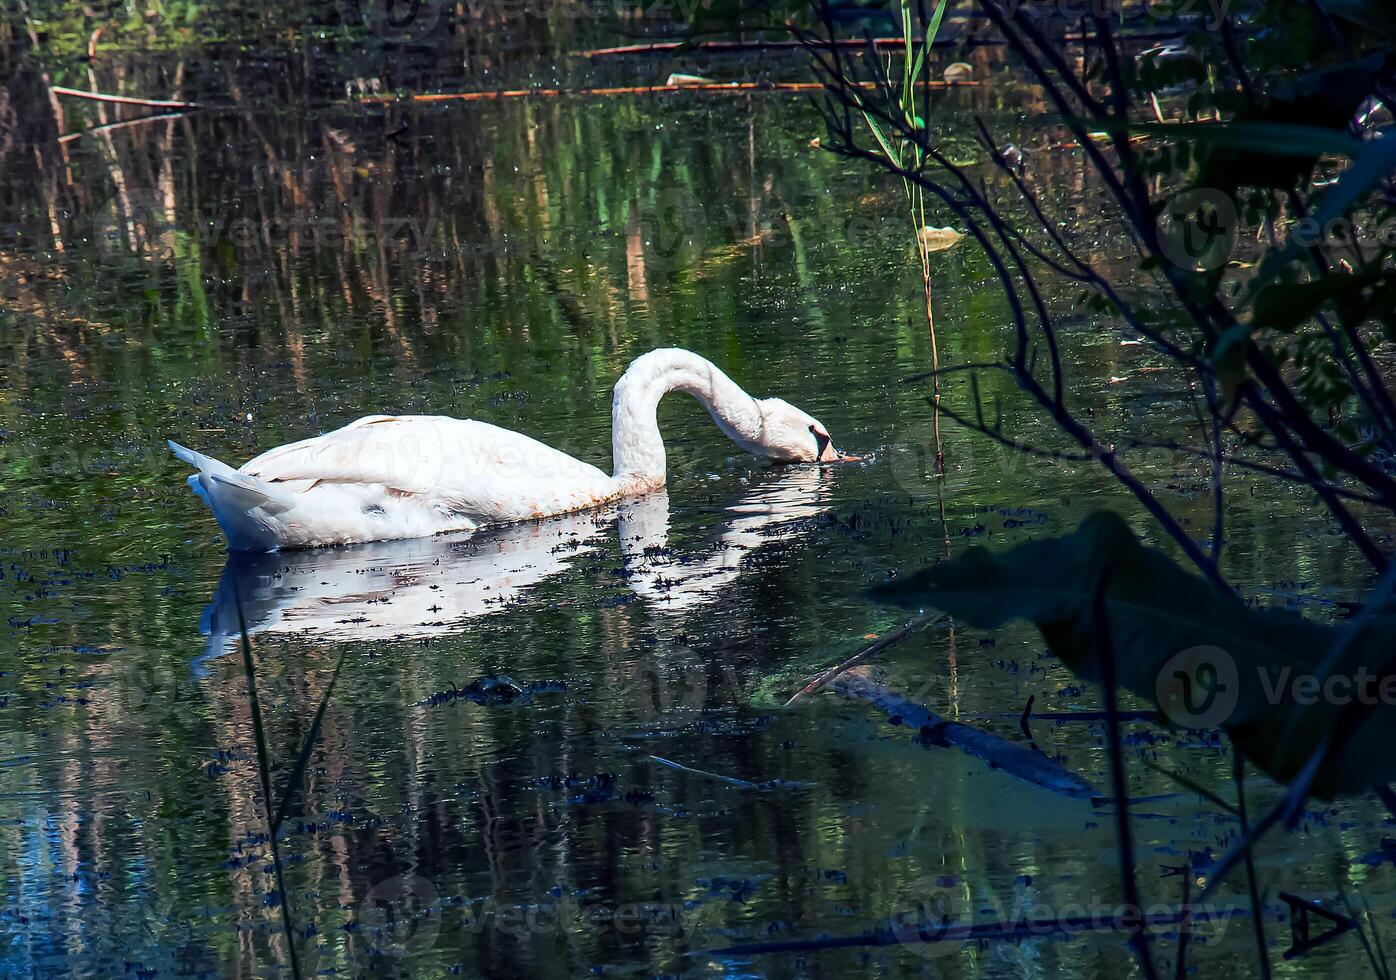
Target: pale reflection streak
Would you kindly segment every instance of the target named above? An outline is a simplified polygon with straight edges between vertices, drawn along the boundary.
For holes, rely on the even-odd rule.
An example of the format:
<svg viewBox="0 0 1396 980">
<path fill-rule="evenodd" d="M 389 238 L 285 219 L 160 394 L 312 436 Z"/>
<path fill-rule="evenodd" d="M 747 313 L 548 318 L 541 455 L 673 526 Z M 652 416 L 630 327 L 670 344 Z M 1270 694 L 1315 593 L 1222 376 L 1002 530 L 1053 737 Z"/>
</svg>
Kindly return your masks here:
<svg viewBox="0 0 1396 980">
<path fill-rule="evenodd" d="M 752 489 L 726 510 L 725 525 L 710 546 L 694 554 L 676 554 L 668 548 L 670 513 L 668 492 L 662 491 L 597 510 L 465 534 L 268 554 L 230 554 L 217 591 L 203 613 L 201 629 L 208 638 L 205 652 L 193 662 L 196 674 L 206 671 L 208 661 L 232 649 L 239 634 L 235 595 L 241 598 L 248 634 L 293 635 L 333 642 L 369 642 L 432 637 L 462 630 L 472 619 L 530 601 L 529 590 L 603 548 L 613 525 L 617 529 L 625 581 L 633 592 L 657 612 L 689 610 L 712 599 L 741 575 L 745 555 L 767 543 L 798 538 L 807 528 L 805 521 L 826 509 L 827 473 L 813 466 L 788 469 Z"/>
</svg>

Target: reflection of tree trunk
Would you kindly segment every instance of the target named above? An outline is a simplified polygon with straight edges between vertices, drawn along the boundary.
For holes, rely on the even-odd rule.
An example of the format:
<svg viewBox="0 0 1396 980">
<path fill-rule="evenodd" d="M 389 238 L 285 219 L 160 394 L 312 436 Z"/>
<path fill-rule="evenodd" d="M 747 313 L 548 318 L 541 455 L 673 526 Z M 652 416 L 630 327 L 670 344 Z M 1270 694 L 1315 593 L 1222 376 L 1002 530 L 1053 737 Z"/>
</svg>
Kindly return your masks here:
<svg viewBox="0 0 1396 980">
<path fill-rule="evenodd" d="M 100 130 L 100 144 L 105 147 L 108 169 L 114 190 L 117 215 L 123 226 L 127 237 L 127 245 L 133 254 L 139 255 L 143 252 L 144 230 L 139 228 L 138 219 L 130 192 L 126 171 L 111 129 Z M 100 88 L 95 68 L 96 63 L 95 54 L 96 41 L 103 28 L 98 28 L 89 38 L 89 57 L 86 71 L 91 91 L 99 92 Z M 96 102 L 96 111 L 100 126 L 108 126 L 112 121 L 109 116 L 106 103 Z M 118 66 L 118 88 L 120 85 L 120 66 Z"/>
<path fill-rule="evenodd" d="M 291 303 L 290 316 L 283 321 L 286 334 L 286 342 L 291 361 L 292 371 L 298 391 L 304 396 L 308 391 L 308 379 L 305 361 L 305 345 L 304 334 L 301 324 L 302 313 L 299 294 L 299 282 L 293 274 L 288 281 Z"/>
<path fill-rule="evenodd" d="M 747 116 L 747 192 L 748 214 L 746 239 L 751 243 L 752 280 L 759 278 L 759 263 L 761 255 L 758 226 L 759 200 L 756 189 L 755 162 L 756 164 L 754 105 L 752 97 L 748 95 L 746 100 Z"/>
<path fill-rule="evenodd" d="M 40 69 L 39 75 L 48 101 L 55 125 L 55 136 L 61 136 L 66 130 L 65 114 L 60 99 L 54 91 L 51 76 L 47 71 Z M 38 34 L 31 19 L 29 6 L 26 0 L 19 0 L 19 8 L 24 18 L 26 33 L 32 51 L 38 52 L 42 47 Z M 60 143 L 59 148 L 66 174 L 66 181 L 70 187 L 73 182 L 70 162 L 65 144 Z"/>
<path fill-rule="evenodd" d="M 50 179 L 44 156 L 36 143 L 32 149 L 36 165 L 36 185 L 42 198 L 50 229 L 54 250 L 60 253 L 65 251 L 61 225 L 58 220 L 56 200 L 57 193 L 56 182 Z"/>
<path fill-rule="evenodd" d="M 73 384 L 89 384 L 92 380 L 91 373 L 82 352 L 65 338 L 61 329 L 48 321 L 48 311 L 44 309 L 42 316 L 46 328 L 42 336 L 45 341 L 53 345 L 70 370 Z"/>
<path fill-rule="evenodd" d="M 492 251 L 497 255 L 500 250 L 503 222 L 495 200 L 497 192 L 495 184 L 494 162 L 493 157 L 487 157 L 482 164 L 482 209 L 489 232 Z"/>
<path fill-rule="evenodd" d="M 632 304 L 648 304 L 649 297 L 644 258 L 643 232 L 638 197 L 632 194 L 629 206 L 626 239 L 626 256 L 627 284 Z"/>
<path fill-rule="evenodd" d="M 393 226 L 391 190 L 396 180 L 397 145 L 392 141 L 386 141 L 380 178 L 375 184 L 370 196 L 373 218 L 373 252 L 377 259 L 369 273 L 369 280 L 375 285 L 373 294 L 382 312 L 384 328 L 399 347 L 407 366 L 415 368 L 417 361 L 410 342 L 399 325 L 385 241 L 385 229 Z"/>
<path fill-rule="evenodd" d="M 590 317 L 579 302 L 574 292 L 563 284 L 553 263 L 535 243 L 531 256 L 535 270 L 546 285 L 562 320 L 568 324 L 575 332 L 583 332 L 589 323 Z"/>
<path fill-rule="evenodd" d="M 341 287 L 341 294 L 345 304 L 346 310 L 352 320 L 355 308 L 354 294 L 351 285 L 345 257 L 342 248 L 336 256 L 336 263 L 338 271 L 338 277 Z"/>
<path fill-rule="evenodd" d="M 174 153 L 173 138 L 175 122 L 172 118 L 165 124 L 163 144 L 160 156 L 160 173 L 157 185 L 161 196 L 163 219 L 160 233 L 165 255 L 176 255 L 176 230 L 177 200 L 173 170 Z M 182 87 L 184 64 L 179 62 L 175 76 L 175 93 Z M 192 260 L 201 270 L 202 257 L 198 254 L 196 245 Z"/>
</svg>

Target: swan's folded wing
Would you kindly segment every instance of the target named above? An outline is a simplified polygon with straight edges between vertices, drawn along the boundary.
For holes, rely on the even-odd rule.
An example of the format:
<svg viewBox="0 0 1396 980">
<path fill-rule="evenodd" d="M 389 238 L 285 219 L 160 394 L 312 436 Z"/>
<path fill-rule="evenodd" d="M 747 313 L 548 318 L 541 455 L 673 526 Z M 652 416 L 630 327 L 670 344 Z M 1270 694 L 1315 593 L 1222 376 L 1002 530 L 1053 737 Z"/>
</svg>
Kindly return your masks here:
<svg viewBox="0 0 1396 980">
<path fill-rule="evenodd" d="M 317 481 L 379 484 L 410 492 L 422 490 L 433 482 L 429 469 L 420 464 L 429 455 L 440 460 L 441 452 L 428 454 L 423 447 L 441 442 L 442 434 L 432 417 L 411 416 L 401 417 L 377 415 L 364 417 L 334 431 L 269 450 L 246 463 L 239 471 L 268 481 L 312 484 Z"/>
<path fill-rule="evenodd" d="M 241 471 L 265 480 L 308 488 L 319 482 L 377 484 L 405 494 L 421 495 L 459 512 L 495 519 L 513 519 L 586 507 L 611 494 L 612 482 L 603 472 L 525 435 L 482 422 L 435 416 L 368 416 L 327 434 L 270 450 L 245 464 Z"/>
</svg>

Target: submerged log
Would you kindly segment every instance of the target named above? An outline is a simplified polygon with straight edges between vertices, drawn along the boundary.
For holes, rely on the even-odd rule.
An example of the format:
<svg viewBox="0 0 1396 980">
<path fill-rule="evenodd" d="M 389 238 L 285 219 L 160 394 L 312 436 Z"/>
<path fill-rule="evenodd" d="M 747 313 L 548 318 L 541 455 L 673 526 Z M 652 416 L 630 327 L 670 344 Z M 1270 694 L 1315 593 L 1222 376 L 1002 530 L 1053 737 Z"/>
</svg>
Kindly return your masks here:
<svg viewBox="0 0 1396 980">
<path fill-rule="evenodd" d="M 955 747 L 997 769 L 1037 786 L 1074 799 L 1097 800 L 1102 795 L 1087 781 L 1040 753 L 996 735 L 942 717 L 888 688 L 874 677 L 871 668 L 864 666 L 847 670 L 829 685 L 834 691 L 870 703 L 887 715 L 889 722 L 918 730 L 922 740 L 934 744 Z"/>
</svg>

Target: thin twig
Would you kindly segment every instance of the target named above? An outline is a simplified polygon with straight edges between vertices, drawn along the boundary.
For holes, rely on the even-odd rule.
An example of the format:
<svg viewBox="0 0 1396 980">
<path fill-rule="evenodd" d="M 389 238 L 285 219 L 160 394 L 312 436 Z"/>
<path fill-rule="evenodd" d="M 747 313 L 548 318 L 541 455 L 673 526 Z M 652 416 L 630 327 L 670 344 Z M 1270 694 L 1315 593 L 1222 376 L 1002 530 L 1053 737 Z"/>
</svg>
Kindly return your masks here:
<svg viewBox="0 0 1396 980">
<path fill-rule="evenodd" d="M 153 108 L 182 109 L 187 110 L 204 108 L 200 103 L 171 100 L 157 100 L 115 95 L 56 86 L 52 86 L 51 91 L 59 95 L 99 102 Z"/>
<path fill-rule="evenodd" d="M 329 701 L 339 676 L 348 647 L 342 649 L 303 744 L 286 786 L 272 824 L 272 835 L 276 834 L 287 816 L 291 802 L 307 767 L 314 744 L 318 737 Z"/>
<path fill-rule="evenodd" d="M 902 384 L 910 384 L 931 378 L 937 375 L 942 377 L 958 373 L 979 370 L 1000 370 L 1012 372 L 1012 366 L 1006 362 L 971 362 L 947 366 L 933 371 L 922 372 L 902 378 Z"/>
<path fill-rule="evenodd" d="M 1142 915 L 1142 904 L 1136 878 L 1130 819 L 1128 807 L 1129 797 L 1119 719 L 1118 689 L 1114 650 L 1106 603 L 1110 574 L 1108 566 L 1102 569 L 1094 600 L 1093 621 L 1096 646 L 1108 719 L 1106 725 L 1114 797 L 1120 804 L 1115 809 L 1118 853 L 1125 903 L 1137 921 Z M 1147 934 L 1141 923 L 1128 930 L 1130 942 L 1136 953 L 1146 980 L 1157 980 L 1156 969 L 1150 952 Z"/>
<path fill-rule="evenodd" d="M 289 963 L 293 980 L 300 980 L 301 974 L 295 942 L 295 931 L 290 912 L 274 822 L 269 756 L 256 685 L 256 668 L 239 592 L 235 587 L 233 591 L 234 602 L 238 617 L 244 666 L 248 686 L 250 707 L 264 806 L 267 831 L 279 901 L 283 930 L 287 942 Z"/>
<path fill-rule="evenodd" d="M 1236 807 L 1226 801 L 1214 792 L 1195 780 L 1179 772 L 1167 768 L 1145 759 L 1141 761 L 1145 767 L 1161 774 L 1208 801 L 1233 816 L 1239 816 L 1239 812 Z"/>
<path fill-rule="evenodd" d="M 1187 971 L 1186 966 L 1186 955 L 1190 931 L 1189 927 L 1191 920 L 1190 893 L 1191 879 L 1189 875 L 1185 873 L 1180 876 L 1182 883 L 1182 893 L 1181 908 L 1184 913 L 1182 920 L 1179 924 L 1179 934 L 1174 975 L 1176 980 L 1185 980 Z"/>
<path fill-rule="evenodd" d="M 784 789 L 803 789 L 814 785 L 814 784 L 788 780 L 773 780 L 762 783 L 758 783 L 684 765 L 669 759 L 650 754 L 649 760 L 673 769 L 691 774 L 716 780 L 741 789 L 755 790 Z"/>
<path fill-rule="evenodd" d="M 1301 473 L 1252 461 L 1233 454 L 1223 454 L 1222 459 L 1227 464 L 1251 471 L 1268 475 L 1312 488 L 1316 487 L 1315 481 Z M 1210 460 L 1214 457 L 1211 451 L 1178 443 L 1174 441 L 1131 438 L 1127 442 L 1127 448 L 1149 448 L 1164 449 L 1182 454 Z M 1321 484 L 1335 495 L 1348 499 L 1368 503 L 1381 504 L 1380 498 L 1338 486 L 1324 479 Z"/>
<path fill-rule="evenodd" d="M 117 121 L 62 135 L 56 140 L 60 144 L 65 144 L 79 139 L 84 136 L 98 135 L 112 131 L 160 120 L 165 120 L 182 117 L 187 113 L 183 111 L 176 111 L 145 116 L 133 119 Z"/>
<path fill-rule="evenodd" d="M 1261 966 L 1261 980 L 1269 980 L 1271 974 L 1263 916 L 1263 910 L 1260 902 L 1257 876 L 1252 849 L 1248 847 L 1244 852 L 1247 877 L 1247 885 L 1252 906 L 1256 913 L 1253 917 L 1254 929 L 1258 960 Z M 1244 764 L 1239 750 L 1233 744 L 1233 778 L 1237 791 L 1237 812 L 1243 836 L 1248 832 L 1248 819 L 1246 807 L 1244 780 Z"/>
<path fill-rule="evenodd" d="M 946 614 L 938 612 L 931 612 L 918 615 L 896 630 L 881 637 L 843 662 L 822 672 L 811 680 L 784 704 L 789 707 L 811 696 L 844 672 L 865 662 L 878 653 L 902 641 L 922 629 L 946 619 Z"/>
</svg>

